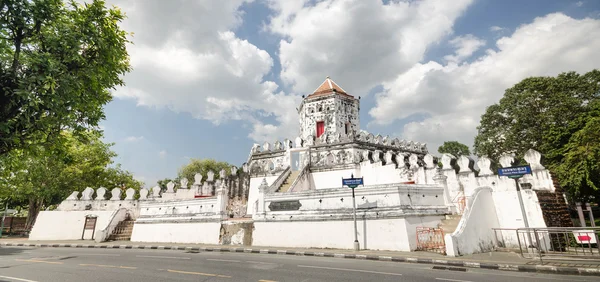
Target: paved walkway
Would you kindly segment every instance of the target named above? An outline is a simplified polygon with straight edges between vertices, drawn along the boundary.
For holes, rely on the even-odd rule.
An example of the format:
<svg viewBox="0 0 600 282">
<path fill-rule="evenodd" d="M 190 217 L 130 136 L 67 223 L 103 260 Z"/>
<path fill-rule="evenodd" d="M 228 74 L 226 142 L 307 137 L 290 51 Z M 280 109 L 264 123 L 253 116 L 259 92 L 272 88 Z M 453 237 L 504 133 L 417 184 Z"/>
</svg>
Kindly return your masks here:
<svg viewBox="0 0 600 282">
<path fill-rule="evenodd" d="M 543 264 L 536 260 L 522 258 L 519 254 L 511 252 L 495 252 L 467 255 L 459 257 L 448 257 L 441 254 L 429 252 L 411 252 L 364 250 L 359 251 L 338 249 L 297 248 L 258 246 L 225 245 L 166 243 L 154 243 L 123 241 L 118 241 L 97 243 L 90 240 L 51 241 L 35 241 L 24 238 L 0 238 L 0 246 L 22 246 L 55 247 L 100 248 L 139 249 L 162 249 L 202 251 L 238 252 L 278 254 L 333 257 L 419 263 L 443 265 L 454 267 L 471 267 L 518 271 L 560 273 L 567 274 L 600 275 L 600 261 L 576 260 L 545 260 Z"/>
</svg>

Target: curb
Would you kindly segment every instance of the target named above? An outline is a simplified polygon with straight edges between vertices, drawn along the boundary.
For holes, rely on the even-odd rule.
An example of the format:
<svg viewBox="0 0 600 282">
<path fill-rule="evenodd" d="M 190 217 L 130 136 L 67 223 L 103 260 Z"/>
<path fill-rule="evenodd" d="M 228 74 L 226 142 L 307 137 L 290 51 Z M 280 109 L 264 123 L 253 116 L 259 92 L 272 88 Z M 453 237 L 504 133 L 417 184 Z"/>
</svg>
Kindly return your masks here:
<svg viewBox="0 0 600 282">
<path fill-rule="evenodd" d="M 404 257 L 351 254 L 343 254 L 328 252 L 300 251 L 273 249 L 239 248 L 231 248 L 227 247 L 223 248 L 201 247 L 173 246 L 149 245 L 129 245 L 87 244 L 42 244 L 20 243 L 0 243 L 0 246 L 7 247 L 21 247 L 80 248 L 121 249 L 142 249 L 175 250 L 216 252 L 247 253 L 262 254 L 288 255 L 305 256 L 328 257 L 380 261 L 411 263 L 428 264 L 437 266 L 436 269 L 461 271 L 467 271 L 458 267 L 471 268 L 475 268 L 519 272 L 531 272 L 555 274 L 571 275 L 600 276 L 600 268 L 587 268 L 563 267 L 536 265 L 501 264 L 470 262 L 455 260 L 429 259 L 423 258 Z"/>
</svg>

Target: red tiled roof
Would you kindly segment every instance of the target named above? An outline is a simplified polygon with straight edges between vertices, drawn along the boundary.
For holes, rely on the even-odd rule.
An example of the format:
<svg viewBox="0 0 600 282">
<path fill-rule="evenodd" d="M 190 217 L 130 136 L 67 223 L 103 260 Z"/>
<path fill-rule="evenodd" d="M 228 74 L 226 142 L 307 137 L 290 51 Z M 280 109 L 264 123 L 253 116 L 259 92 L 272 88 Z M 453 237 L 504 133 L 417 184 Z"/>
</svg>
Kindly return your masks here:
<svg viewBox="0 0 600 282">
<path fill-rule="evenodd" d="M 348 94 L 328 76 L 324 82 L 311 94 L 306 98 L 309 98 L 321 96 L 322 96 L 333 93 L 336 93 L 347 96 L 352 97 L 354 97 Z"/>
</svg>

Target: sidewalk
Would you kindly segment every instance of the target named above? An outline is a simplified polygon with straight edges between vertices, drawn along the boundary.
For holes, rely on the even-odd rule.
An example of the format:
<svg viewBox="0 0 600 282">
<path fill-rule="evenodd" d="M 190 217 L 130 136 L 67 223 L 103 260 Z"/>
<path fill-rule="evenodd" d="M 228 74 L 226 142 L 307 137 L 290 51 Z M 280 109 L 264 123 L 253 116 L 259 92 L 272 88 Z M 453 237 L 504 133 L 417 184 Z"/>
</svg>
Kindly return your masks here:
<svg viewBox="0 0 600 282">
<path fill-rule="evenodd" d="M 510 252 L 494 252 L 461 256 L 461 257 L 448 257 L 440 254 L 427 252 L 408 252 L 365 250 L 358 251 L 337 249 L 295 248 L 271 247 L 227 245 L 190 244 L 168 243 L 150 243 L 123 241 L 118 241 L 98 243 L 90 240 L 55 241 L 31 241 L 26 238 L 0 238 L 0 246 L 54 247 L 97 248 L 146 249 L 182 250 L 199 251 L 228 252 L 258 253 L 263 254 L 316 256 L 401 262 L 431 264 L 451 269 L 466 268 L 481 268 L 510 271 L 536 272 L 545 273 L 577 275 L 587 275 L 600 276 L 600 261 L 578 261 L 560 260 L 544 261 L 543 265 L 537 260 L 524 259 L 518 254 Z"/>
</svg>

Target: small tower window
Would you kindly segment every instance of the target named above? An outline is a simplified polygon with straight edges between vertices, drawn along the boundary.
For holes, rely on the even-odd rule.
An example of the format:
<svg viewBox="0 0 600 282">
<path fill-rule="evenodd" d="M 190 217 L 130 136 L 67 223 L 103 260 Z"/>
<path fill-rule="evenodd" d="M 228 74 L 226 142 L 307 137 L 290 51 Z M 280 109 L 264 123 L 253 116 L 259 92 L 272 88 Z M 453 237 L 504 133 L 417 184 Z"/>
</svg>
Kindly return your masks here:
<svg viewBox="0 0 600 282">
<path fill-rule="evenodd" d="M 350 128 L 350 124 L 348 123 L 346 123 L 345 126 L 345 134 L 347 135 L 349 132 Z"/>
<path fill-rule="evenodd" d="M 324 123 L 323 121 L 319 121 L 320 122 L 317 122 L 316 126 L 317 136 L 315 137 L 319 138 L 324 132 Z"/>
</svg>

